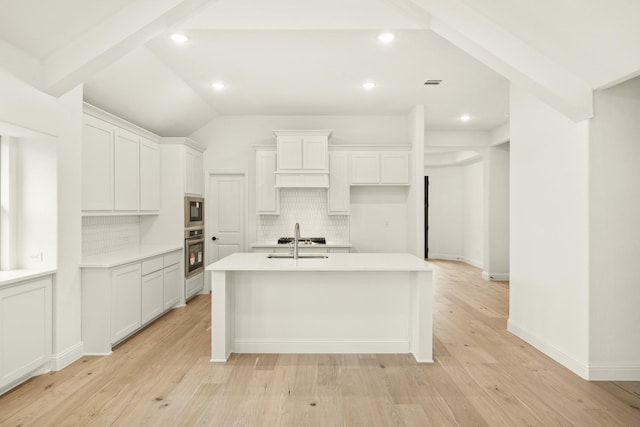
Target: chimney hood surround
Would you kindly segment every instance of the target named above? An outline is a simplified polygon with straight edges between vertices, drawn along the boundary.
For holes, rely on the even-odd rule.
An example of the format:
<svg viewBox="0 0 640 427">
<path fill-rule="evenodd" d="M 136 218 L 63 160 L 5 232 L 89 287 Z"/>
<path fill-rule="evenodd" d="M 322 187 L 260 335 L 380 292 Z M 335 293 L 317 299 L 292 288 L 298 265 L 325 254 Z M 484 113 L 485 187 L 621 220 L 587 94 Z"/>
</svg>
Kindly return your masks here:
<svg viewBox="0 0 640 427">
<path fill-rule="evenodd" d="M 276 188 L 329 188 L 329 167 L 328 142 L 333 130 L 272 130 L 276 138 L 277 162 L 276 173 Z"/>
</svg>

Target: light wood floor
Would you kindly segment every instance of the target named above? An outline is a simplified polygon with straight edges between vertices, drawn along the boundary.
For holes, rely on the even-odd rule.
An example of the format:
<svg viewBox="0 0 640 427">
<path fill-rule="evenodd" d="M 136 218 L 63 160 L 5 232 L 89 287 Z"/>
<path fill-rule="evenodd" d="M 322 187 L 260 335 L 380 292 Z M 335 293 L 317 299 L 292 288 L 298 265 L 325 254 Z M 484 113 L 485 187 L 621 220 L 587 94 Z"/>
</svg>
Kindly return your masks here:
<svg viewBox="0 0 640 427">
<path fill-rule="evenodd" d="M 210 354 L 209 296 L 196 297 L 187 307 L 173 311 L 119 347 L 109 357 L 85 357 L 61 371 L 34 378 L 0 398 L 0 426 L 185 426 L 204 425 L 227 426 L 482 426 L 640 426 L 640 383 L 586 382 L 506 331 L 508 308 L 508 284 L 481 280 L 479 269 L 460 263 L 439 261 L 434 294 L 434 364 L 416 364 L 411 355 L 233 355 L 227 364 L 209 362 Z"/>
</svg>

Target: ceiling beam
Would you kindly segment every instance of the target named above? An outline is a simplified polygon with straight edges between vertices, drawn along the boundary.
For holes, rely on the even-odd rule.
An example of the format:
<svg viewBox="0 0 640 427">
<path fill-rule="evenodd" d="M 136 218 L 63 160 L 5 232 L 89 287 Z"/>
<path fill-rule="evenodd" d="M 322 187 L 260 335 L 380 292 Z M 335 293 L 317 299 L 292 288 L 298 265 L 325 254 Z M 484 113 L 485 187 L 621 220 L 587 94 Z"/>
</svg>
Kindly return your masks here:
<svg viewBox="0 0 640 427">
<path fill-rule="evenodd" d="M 42 64 L 42 76 L 40 89 L 54 96 L 60 96 L 131 51 L 147 42 L 190 16 L 215 0 L 136 0 L 108 19 L 91 29 L 68 45 L 58 50 L 44 60 Z"/>
<path fill-rule="evenodd" d="M 30 55 L 4 40 L 0 39 L 0 66 L 22 80 L 34 87 L 39 87 L 41 80 L 41 70 L 40 61 L 35 57 Z"/>
<path fill-rule="evenodd" d="M 527 90 L 575 122 L 590 119 L 593 115 L 593 89 L 589 84 L 492 22 L 459 0 L 389 0 L 395 2 L 409 2 L 422 8 L 431 16 L 430 29 L 506 78 L 512 83 Z"/>
</svg>

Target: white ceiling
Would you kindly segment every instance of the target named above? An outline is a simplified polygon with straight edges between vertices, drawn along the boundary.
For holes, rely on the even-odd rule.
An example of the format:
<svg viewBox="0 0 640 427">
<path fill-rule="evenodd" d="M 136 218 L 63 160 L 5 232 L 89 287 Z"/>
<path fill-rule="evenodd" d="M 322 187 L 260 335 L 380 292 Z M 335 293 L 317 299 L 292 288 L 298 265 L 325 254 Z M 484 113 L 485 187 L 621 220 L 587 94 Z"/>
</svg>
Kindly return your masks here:
<svg viewBox="0 0 640 427">
<path fill-rule="evenodd" d="M 17 74 L 25 70 L 44 81 L 29 81 L 54 95 L 83 82 L 87 101 L 164 136 L 187 136 L 219 115 L 405 115 L 414 104 L 425 104 L 426 129 L 489 130 L 507 121 L 509 82 L 522 85 L 577 121 L 590 117 L 592 90 L 624 79 L 640 72 L 640 52 L 636 47 L 640 31 L 635 19 L 640 13 L 640 3 L 627 0 L 561 0 L 337 0 L 56 0 L 0 0 L 0 65 Z M 173 29 L 189 34 L 190 42 L 178 47 L 167 39 Z M 391 45 L 382 46 L 375 37 L 382 30 L 392 30 L 399 36 Z M 366 79 L 376 80 L 377 88 L 365 93 L 359 85 Z M 228 85 L 223 92 L 214 92 L 209 85 L 219 79 Z M 443 79 L 442 86 L 424 87 L 425 79 Z M 467 124 L 456 119 L 463 113 L 473 117 Z M 14 47 L 25 54 L 16 57 Z"/>
<path fill-rule="evenodd" d="M 279 0 L 260 2 L 253 0 L 219 0 L 184 22 L 177 28 L 191 38 L 186 45 L 177 45 L 170 40 L 168 32 L 148 42 L 145 49 L 136 50 L 90 79 L 85 84 L 86 100 L 164 135 L 177 135 L 196 130 L 217 115 L 404 115 L 416 104 L 425 104 L 426 127 L 436 129 L 491 129 L 506 122 L 508 110 L 508 81 L 429 30 L 424 29 L 426 23 L 406 14 L 394 4 L 386 0 L 333 0 L 324 2 Z M 384 29 L 394 30 L 398 37 L 391 45 L 382 45 L 376 37 Z M 215 81 L 222 81 L 227 85 L 223 92 L 212 91 L 211 83 Z M 360 85 L 366 80 L 376 81 L 376 89 L 366 92 Z M 441 86 L 423 86 L 426 79 L 443 79 Z M 457 119 L 462 114 L 471 114 L 472 120 L 464 125 Z"/>
</svg>

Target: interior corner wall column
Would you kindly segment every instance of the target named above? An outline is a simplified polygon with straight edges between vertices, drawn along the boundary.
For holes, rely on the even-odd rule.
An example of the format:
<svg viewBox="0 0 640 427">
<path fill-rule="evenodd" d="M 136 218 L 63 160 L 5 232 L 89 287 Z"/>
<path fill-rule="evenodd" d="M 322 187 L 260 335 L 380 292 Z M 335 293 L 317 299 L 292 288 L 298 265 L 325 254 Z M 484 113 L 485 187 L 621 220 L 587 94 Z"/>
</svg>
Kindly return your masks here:
<svg viewBox="0 0 640 427">
<path fill-rule="evenodd" d="M 500 147 L 488 147 L 484 154 L 484 201 L 483 205 L 484 213 L 483 217 L 484 223 L 484 242 L 483 278 L 490 280 L 509 280 L 509 152 L 507 146 Z"/>
<path fill-rule="evenodd" d="M 425 134 L 424 105 L 417 105 L 408 113 L 408 133 L 412 151 L 411 156 L 410 184 L 407 201 L 407 251 L 421 258 L 424 258 L 424 236 L 425 228 L 424 205 L 424 148 Z"/>
</svg>

